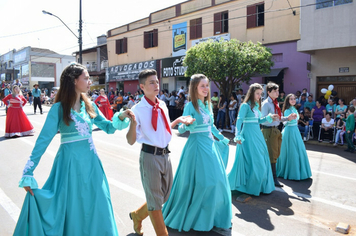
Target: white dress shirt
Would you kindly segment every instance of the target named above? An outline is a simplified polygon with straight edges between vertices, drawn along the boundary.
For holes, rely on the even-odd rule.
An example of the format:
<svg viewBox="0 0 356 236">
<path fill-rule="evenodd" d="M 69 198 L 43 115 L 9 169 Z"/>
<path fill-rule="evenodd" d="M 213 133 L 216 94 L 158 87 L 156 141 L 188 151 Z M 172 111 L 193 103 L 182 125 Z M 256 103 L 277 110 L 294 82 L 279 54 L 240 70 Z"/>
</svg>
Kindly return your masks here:
<svg viewBox="0 0 356 236">
<path fill-rule="evenodd" d="M 167 108 L 166 104 L 162 100 L 158 100 L 160 109 L 158 110 L 157 129 L 156 131 L 153 129 L 151 121 L 152 115 L 152 107 L 147 101 L 145 97 L 142 97 L 140 102 L 134 106 L 130 109 L 134 112 L 136 119 L 137 123 L 136 130 L 136 141 L 139 143 L 143 143 L 161 148 L 165 148 L 169 143 L 172 136 L 166 129 L 164 118 L 161 113 L 163 111 L 167 119 L 169 125 L 169 129 L 171 130 L 170 123 L 170 119 Z"/>
</svg>

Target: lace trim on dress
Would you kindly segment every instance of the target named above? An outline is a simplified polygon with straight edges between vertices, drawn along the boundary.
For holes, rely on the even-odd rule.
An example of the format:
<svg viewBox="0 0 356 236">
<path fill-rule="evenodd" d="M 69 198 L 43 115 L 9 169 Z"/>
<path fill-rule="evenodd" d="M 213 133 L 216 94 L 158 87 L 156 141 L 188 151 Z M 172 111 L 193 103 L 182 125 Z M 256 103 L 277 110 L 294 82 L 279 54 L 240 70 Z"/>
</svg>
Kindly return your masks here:
<svg viewBox="0 0 356 236">
<path fill-rule="evenodd" d="M 34 166 L 34 162 L 31 160 L 31 156 L 32 156 L 31 154 L 25 166 L 23 171 L 23 175 L 25 175 L 26 172 Z"/>
<path fill-rule="evenodd" d="M 203 124 L 210 124 L 211 119 L 209 114 L 206 113 L 203 108 L 199 107 L 199 110 L 202 116 L 203 120 Z M 211 138 L 214 142 L 214 138 L 211 131 L 211 126 L 206 127 L 209 129 L 207 130 L 209 133 L 209 138 Z"/>
<path fill-rule="evenodd" d="M 89 137 L 88 142 L 90 146 L 90 150 L 94 150 L 93 151 L 97 156 L 97 152 L 94 144 L 93 141 L 92 137 L 89 131 L 89 127 L 88 123 L 84 120 L 84 123 L 79 122 L 74 114 L 71 113 L 70 115 L 72 120 L 75 122 L 75 126 L 78 132 L 81 136 L 90 136 L 90 139 Z"/>
</svg>

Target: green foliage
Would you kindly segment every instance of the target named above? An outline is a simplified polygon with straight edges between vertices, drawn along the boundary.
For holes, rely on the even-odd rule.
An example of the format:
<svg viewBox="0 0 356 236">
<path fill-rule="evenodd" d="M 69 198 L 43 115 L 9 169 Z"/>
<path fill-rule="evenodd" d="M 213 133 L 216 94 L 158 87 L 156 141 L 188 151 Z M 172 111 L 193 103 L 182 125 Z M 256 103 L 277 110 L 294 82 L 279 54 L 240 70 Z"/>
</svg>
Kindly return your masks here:
<svg viewBox="0 0 356 236">
<path fill-rule="evenodd" d="M 266 74 L 270 72 L 270 68 L 273 66 L 271 49 L 267 48 L 260 43 L 246 42 L 241 42 L 235 39 L 228 41 L 215 42 L 211 40 L 206 42 L 200 43 L 190 48 L 187 52 L 183 64 L 188 67 L 185 76 L 189 77 L 194 74 L 199 73 L 204 74 L 216 84 L 224 95 L 229 95 L 235 86 L 244 82 L 248 83 L 254 74 Z"/>
</svg>

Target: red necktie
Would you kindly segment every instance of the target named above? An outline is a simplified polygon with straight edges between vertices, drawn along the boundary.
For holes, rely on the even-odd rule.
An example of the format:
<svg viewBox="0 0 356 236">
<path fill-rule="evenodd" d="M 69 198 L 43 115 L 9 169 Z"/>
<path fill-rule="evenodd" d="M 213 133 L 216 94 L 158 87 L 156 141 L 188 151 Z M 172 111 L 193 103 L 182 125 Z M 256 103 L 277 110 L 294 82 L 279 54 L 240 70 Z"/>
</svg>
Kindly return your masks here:
<svg viewBox="0 0 356 236">
<path fill-rule="evenodd" d="M 277 100 L 278 99 L 274 99 L 274 100 L 271 98 L 273 102 L 275 109 L 274 113 L 275 112 L 277 111 L 278 114 L 281 119 L 281 110 L 279 106 L 279 104 Z"/>
<path fill-rule="evenodd" d="M 146 101 L 152 106 L 153 106 L 152 111 L 152 117 L 151 122 L 153 127 L 156 132 L 157 128 L 157 124 L 158 114 L 158 109 L 162 110 L 161 111 L 162 116 L 163 116 L 167 132 L 168 131 L 171 135 L 171 131 L 169 125 L 169 124 L 165 115 L 164 111 L 159 107 L 159 103 L 156 97 L 156 103 L 153 102 L 145 96 Z"/>
</svg>

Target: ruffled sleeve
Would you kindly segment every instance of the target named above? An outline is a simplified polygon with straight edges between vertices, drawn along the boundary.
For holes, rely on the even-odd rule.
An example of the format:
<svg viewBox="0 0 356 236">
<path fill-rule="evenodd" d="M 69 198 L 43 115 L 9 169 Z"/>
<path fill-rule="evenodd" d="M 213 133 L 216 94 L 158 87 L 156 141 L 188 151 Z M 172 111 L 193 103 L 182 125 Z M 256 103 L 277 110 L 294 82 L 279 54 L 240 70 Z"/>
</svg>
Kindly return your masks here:
<svg viewBox="0 0 356 236">
<path fill-rule="evenodd" d="M 129 118 L 126 118 L 122 121 L 120 120 L 119 115 L 123 113 L 123 111 L 115 113 L 115 114 L 113 117 L 113 121 L 107 120 L 98 108 L 98 107 L 93 104 L 93 106 L 97 114 L 97 115 L 94 119 L 94 124 L 106 133 L 111 134 L 115 133 L 116 130 L 121 130 L 127 127 L 128 127 L 129 123 L 130 123 Z"/>
<path fill-rule="evenodd" d="M 33 176 L 33 173 L 39 162 L 43 154 L 46 150 L 48 146 L 51 142 L 53 138 L 57 133 L 59 128 L 59 122 L 62 115 L 60 103 L 55 103 L 51 108 L 48 114 L 44 125 L 32 151 L 31 155 L 28 160 L 23 171 L 23 176 L 19 183 L 19 187 L 23 187 L 28 186 L 34 189 L 38 188 L 38 185 L 36 181 Z"/>
</svg>

